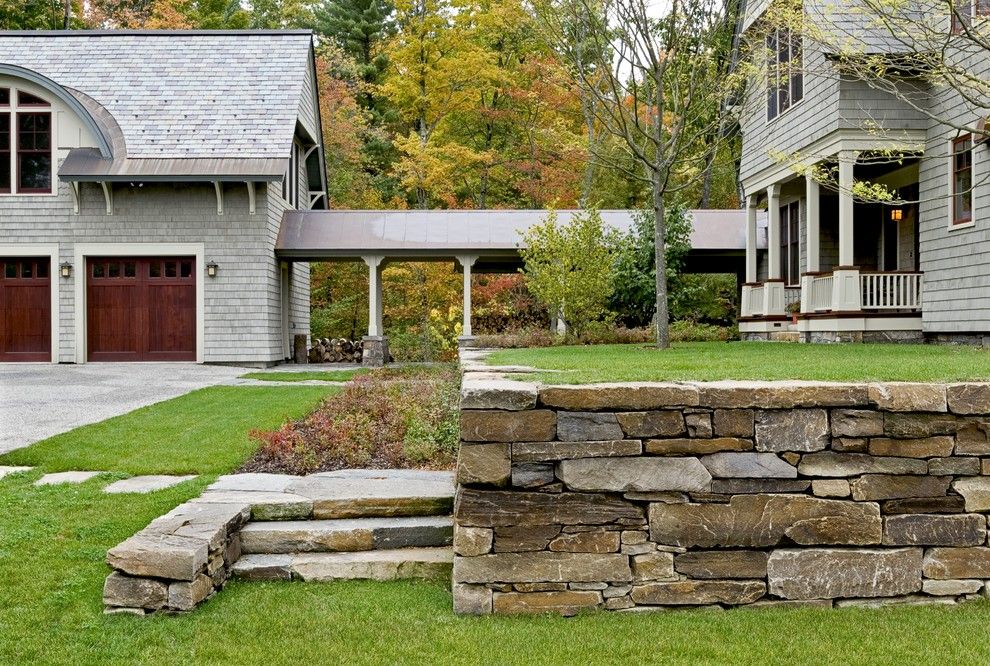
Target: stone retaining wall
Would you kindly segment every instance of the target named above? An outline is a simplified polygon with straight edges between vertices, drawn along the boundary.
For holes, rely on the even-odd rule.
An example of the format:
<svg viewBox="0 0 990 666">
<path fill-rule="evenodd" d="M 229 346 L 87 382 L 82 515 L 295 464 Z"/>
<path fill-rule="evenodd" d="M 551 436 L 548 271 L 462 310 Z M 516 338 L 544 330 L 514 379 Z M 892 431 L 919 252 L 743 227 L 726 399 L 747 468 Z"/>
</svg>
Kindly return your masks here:
<svg viewBox="0 0 990 666">
<path fill-rule="evenodd" d="M 464 614 L 564 612 L 718 605 L 878 605 L 890 603 L 953 603 L 986 593 L 990 570 L 987 515 L 990 507 L 990 385 L 766 383 L 628 384 L 576 386 L 539 386 L 466 371 L 461 396 L 461 447 L 458 461 L 453 594 L 456 611 Z"/>
<path fill-rule="evenodd" d="M 239 529 L 251 518 L 251 503 L 216 503 L 192 500 L 156 519 L 141 531 L 108 551 L 107 561 L 114 570 L 105 581 L 103 599 L 107 612 L 123 612 L 141 615 L 157 611 L 189 611 L 208 598 L 225 584 L 233 565 L 240 556 Z"/>
</svg>

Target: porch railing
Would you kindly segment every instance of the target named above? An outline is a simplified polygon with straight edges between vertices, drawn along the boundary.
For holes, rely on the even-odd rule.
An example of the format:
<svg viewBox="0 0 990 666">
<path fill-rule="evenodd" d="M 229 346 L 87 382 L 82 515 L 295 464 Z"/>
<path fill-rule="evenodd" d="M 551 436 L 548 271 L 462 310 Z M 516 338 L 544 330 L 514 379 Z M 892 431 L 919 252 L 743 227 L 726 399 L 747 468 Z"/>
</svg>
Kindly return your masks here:
<svg viewBox="0 0 990 666">
<path fill-rule="evenodd" d="M 863 308 L 877 310 L 909 310 L 920 309 L 922 304 L 922 273 L 860 273 L 860 279 Z"/>
<path fill-rule="evenodd" d="M 757 286 L 753 286 L 750 291 L 749 304 L 750 315 L 755 316 L 764 314 L 764 298 L 765 286 L 761 284 Z"/>
<path fill-rule="evenodd" d="M 832 309 L 833 285 L 833 276 L 829 273 L 828 275 L 814 276 L 811 281 L 809 309 L 812 311 L 826 311 Z"/>
<path fill-rule="evenodd" d="M 800 287 L 785 287 L 784 292 L 784 300 L 785 310 L 789 307 L 801 300 L 801 291 Z"/>
</svg>

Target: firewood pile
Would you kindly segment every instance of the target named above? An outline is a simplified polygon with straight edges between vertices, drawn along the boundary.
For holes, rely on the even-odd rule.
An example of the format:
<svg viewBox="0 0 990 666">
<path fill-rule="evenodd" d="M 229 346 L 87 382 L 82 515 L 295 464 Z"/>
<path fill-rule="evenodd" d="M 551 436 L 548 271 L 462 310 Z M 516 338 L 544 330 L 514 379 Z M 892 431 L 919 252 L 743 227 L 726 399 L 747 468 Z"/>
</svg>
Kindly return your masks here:
<svg viewBox="0 0 990 666">
<path fill-rule="evenodd" d="M 314 343 L 308 353 L 309 363 L 361 363 L 363 350 L 361 340 L 350 340 L 346 338 L 324 338 L 322 339 L 314 339 Z"/>
</svg>

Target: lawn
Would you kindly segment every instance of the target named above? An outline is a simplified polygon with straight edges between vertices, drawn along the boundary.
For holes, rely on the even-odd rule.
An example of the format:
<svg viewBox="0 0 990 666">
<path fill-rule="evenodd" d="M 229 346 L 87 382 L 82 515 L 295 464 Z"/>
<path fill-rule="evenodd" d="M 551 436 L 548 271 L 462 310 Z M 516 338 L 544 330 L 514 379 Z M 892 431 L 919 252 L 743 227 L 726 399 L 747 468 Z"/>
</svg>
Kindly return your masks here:
<svg viewBox="0 0 990 666">
<path fill-rule="evenodd" d="M 249 435 L 251 429 L 274 429 L 286 420 L 306 415 L 325 397 L 339 390 L 333 387 L 309 386 L 292 387 L 266 386 L 214 386 L 139 409 L 128 414 L 78 428 L 0 457 L 0 465 L 22 465 L 39 466 L 46 471 L 87 470 L 120 472 L 130 474 L 220 474 L 235 468 L 259 446 Z"/>
<path fill-rule="evenodd" d="M 336 382 L 346 382 L 358 375 L 368 373 L 369 369 L 357 368 L 359 369 L 339 370 L 310 371 L 251 372 L 241 376 L 241 378 L 272 382 L 329 381 Z"/>
<path fill-rule="evenodd" d="M 588 383 L 605 381 L 722 380 L 726 379 L 860 381 L 935 381 L 990 380 L 990 350 L 961 346 L 876 344 L 840 344 L 834 345 L 751 342 L 678 343 L 668 350 L 657 350 L 646 345 L 563 346 L 559 347 L 501 350 L 492 354 L 486 361 L 498 365 L 526 365 L 553 372 L 536 373 L 536 378 L 546 383 Z"/>
<path fill-rule="evenodd" d="M 459 618 L 452 615 L 450 594 L 444 585 L 423 583 L 233 583 L 191 615 L 142 618 L 103 615 L 101 599 L 106 550 L 145 526 L 149 521 L 199 493 L 213 478 L 210 474 L 172 489 L 145 495 L 106 495 L 99 478 L 77 486 L 34 487 L 41 470 L 0 479 L 0 664 L 212 663 L 283 664 L 310 663 L 550 663 L 983 663 L 986 659 L 985 633 L 990 604 L 979 602 L 956 608 L 892 608 L 888 609 L 691 611 L 671 613 L 592 614 L 575 618 Z M 68 467 L 63 461 L 85 455 L 88 468 L 129 471 L 137 465 L 137 452 L 146 448 L 158 472 L 215 472 L 238 465 L 250 452 L 247 430 L 314 403 L 331 389 L 324 387 L 226 387 L 198 392 L 62 436 L 28 449 L 17 456 L 54 470 Z M 91 453 L 80 451 L 81 441 L 90 441 Z"/>
</svg>

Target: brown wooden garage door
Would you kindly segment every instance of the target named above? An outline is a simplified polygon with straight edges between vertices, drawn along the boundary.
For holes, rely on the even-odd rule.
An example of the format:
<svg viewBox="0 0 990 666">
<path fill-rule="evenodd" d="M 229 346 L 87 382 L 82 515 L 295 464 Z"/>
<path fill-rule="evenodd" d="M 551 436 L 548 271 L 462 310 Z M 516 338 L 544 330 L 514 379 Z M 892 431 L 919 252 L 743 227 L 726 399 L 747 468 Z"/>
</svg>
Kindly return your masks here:
<svg viewBox="0 0 990 666">
<path fill-rule="evenodd" d="M 51 297 L 50 258 L 0 258 L 0 362 L 13 361 L 51 361 Z"/>
<path fill-rule="evenodd" d="M 88 258 L 87 263 L 87 339 L 88 361 L 196 361 L 196 266 L 194 257 L 115 257 L 111 258 Z"/>
</svg>

